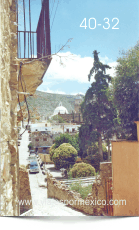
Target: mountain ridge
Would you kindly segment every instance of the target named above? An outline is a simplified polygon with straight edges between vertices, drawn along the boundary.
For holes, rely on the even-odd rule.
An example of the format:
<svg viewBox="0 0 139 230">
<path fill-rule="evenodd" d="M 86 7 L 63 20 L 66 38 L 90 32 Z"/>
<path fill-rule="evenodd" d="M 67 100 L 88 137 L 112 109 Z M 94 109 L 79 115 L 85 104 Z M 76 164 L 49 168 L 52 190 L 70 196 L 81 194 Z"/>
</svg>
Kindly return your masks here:
<svg viewBox="0 0 139 230">
<path fill-rule="evenodd" d="M 83 99 L 83 95 L 81 94 L 74 95 L 66 94 L 61 94 L 49 93 L 41 91 L 36 90 L 36 91 L 33 97 L 26 98 L 28 103 L 29 109 L 36 108 L 42 119 L 43 118 L 48 119 L 48 117 L 52 115 L 56 107 L 58 107 L 60 102 L 62 103 L 62 107 L 63 106 L 67 109 L 69 113 L 73 113 L 71 112 L 74 111 L 74 106 L 75 100 L 77 96 L 81 96 Z"/>
</svg>

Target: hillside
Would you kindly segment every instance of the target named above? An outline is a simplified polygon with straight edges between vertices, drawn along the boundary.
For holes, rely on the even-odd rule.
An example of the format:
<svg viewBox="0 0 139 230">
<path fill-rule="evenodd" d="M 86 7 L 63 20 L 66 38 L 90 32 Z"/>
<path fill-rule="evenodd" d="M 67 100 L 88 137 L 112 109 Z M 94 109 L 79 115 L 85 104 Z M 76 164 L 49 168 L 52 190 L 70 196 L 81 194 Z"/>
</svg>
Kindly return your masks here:
<svg viewBox="0 0 139 230">
<path fill-rule="evenodd" d="M 40 91 L 36 91 L 34 97 L 29 97 L 27 100 L 29 104 L 29 109 L 33 109 L 31 108 L 33 107 L 37 108 L 38 113 L 42 116 L 41 117 L 47 118 L 49 116 L 53 114 L 54 110 L 59 104 L 61 102 L 62 102 L 62 106 L 66 107 L 69 113 L 71 113 L 74 109 L 74 103 L 76 96 L 77 95 L 70 95 L 56 94 L 48 93 Z M 83 98 L 83 95 L 79 95 L 82 96 Z"/>
</svg>

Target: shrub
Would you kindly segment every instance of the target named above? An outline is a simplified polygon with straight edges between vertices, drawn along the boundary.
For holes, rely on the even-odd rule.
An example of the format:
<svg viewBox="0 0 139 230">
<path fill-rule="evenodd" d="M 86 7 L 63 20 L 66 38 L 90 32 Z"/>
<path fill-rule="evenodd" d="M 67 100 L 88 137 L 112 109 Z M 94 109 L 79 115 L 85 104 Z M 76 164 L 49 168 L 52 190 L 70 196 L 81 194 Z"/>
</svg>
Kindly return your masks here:
<svg viewBox="0 0 139 230">
<path fill-rule="evenodd" d="M 34 146 L 33 148 L 33 145 L 31 141 L 28 146 L 29 150 L 33 150 Z"/>
<path fill-rule="evenodd" d="M 56 148 L 55 149 L 55 144 L 54 144 L 50 147 L 49 152 L 50 156 L 50 160 L 53 161 L 53 158 L 54 152 Z"/>
<path fill-rule="evenodd" d="M 84 199 L 88 196 L 88 194 L 92 192 L 92 184 L 91 184 L 87 186 L 83 186 L 82 187 L 81 182 L 78 182 L 74 183 L 70 185 L 70 189 L 75 191 L 79 193 L 80 193 L 80 194 L 83 200 Z"/>
<path fill-rule="evenodd" d="M 96 172 L 99 171 L 100 167 L 100 162 L 103 162 L 103 158 L 100 154 L 96 154 L 94 155 L 89 155 L 85 158 L 82 160 L 86 163 L 89 163 L 91 165 L 95 168 Z"/>
<path fill-rule="evenodd" d="M 58 115 L 56 115 L 52 117 L 49 121 L 49 122 L 56 123 L 54 122 L 61 123 L 66 123 L 64 119 L 60 116 Z"/>
<path fill-rule="evenodd" d="M 74 178 L 81 177 L 94 176 L 95 174 L 95 168 L 93 167 L 89 164 L 82 162 L 83 163 L 78 163 L 74 164 L 73 168 L 69 171 L 69 176 L 72 176 Z"/>
<path fill-rule="evenodd" d="M 59 147 L 54 150 L 54 153 L 52 159 L 55 165 L 56 169 L 65 168 L 67 169 L 71 166 L 69 165 L 74 165 L 75 161 L 76 162 L 77 155 L 77 151 L 71 144 L 67 143 L 64 143 L 59 146 Z"/>
</svg>

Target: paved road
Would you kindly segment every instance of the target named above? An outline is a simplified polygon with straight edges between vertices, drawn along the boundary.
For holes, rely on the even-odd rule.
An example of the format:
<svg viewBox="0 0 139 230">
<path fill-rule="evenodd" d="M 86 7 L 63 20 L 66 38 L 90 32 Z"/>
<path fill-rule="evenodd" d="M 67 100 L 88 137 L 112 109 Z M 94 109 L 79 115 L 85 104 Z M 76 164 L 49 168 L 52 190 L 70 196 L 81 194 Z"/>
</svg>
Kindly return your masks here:
<svg viewBox="0 0 139 230">
<path fill-rule="evenodd" d="M 60 201 L 53 199 L 47 198 L 47 188 L 41 186 L 45 184 L 44 180 L 46 176 L 44 176 L 40 169 L 40 172 L 36 174 L 29 174 L 29 176 L 31 191 L 33 207 L 33 210 L 34 216 L 85 216 L 85 215 L 64 205 L 63 203 L 60 203 Z M 29 155 L 28 149 L 29 139 L 29 135 L 27 131 L 22 136 L 21 144 L 19 147 L 19 161 L 20 165 L 27 165 L 28 163 L 27 159 Z M 53 176 L 60 176 L 60 173 L 52 172 Z M 50 165 L 46 167 L 48 168 L 54 167 L 52 165 Z M 21 132 L 21 134 L 23 130 L 22 128 Z"/>
</svg>

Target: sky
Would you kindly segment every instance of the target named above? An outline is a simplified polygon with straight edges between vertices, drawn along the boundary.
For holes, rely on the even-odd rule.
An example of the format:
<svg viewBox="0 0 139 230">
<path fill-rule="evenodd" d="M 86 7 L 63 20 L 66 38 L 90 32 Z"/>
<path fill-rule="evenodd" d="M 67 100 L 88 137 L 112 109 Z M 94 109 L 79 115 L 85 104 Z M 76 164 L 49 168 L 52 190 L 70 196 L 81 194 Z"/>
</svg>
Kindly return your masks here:
<svg viewBox="0 0 139 230">
<path fill-rule="evenodd" d="M 52 54 L 56 53 L 62 46 L 66 44 L 69 39 L 72 39 L 58 55 L 54 55 L 50 65 L 43 79 L 43 83 L 38 88 L 38 90 L 51 93 L 70 94 L 75 94 L 80 93 L 85 94 L 91 83 L 92 82 L 88 82 L 88 74 L 93 65 L 93 50 L 98 50 L 100 61 L 109 64 L 112 68 L 107 73 L 114 77 L 114 68 L 116 65 L 116 61 L 122 50 L 128 51 L 127 50 L 135 46 L 139 38 L 139 0 L 88 0 L 50 0 L 50 16 L 51 38 L 51 48 Z M 34 14 L 32 14 L 33 28 L 35 28 L 38 18 L 39 0 L 32 0 L 32 7 Z M 80 25 L 85 26 L 85 19 L 87 27 L 80 27 Z M 114 27 L 120 29 L 111 29 Z M 89 21 L 90 23 L 90 29 L 89 26 Z"/>
</svg>

